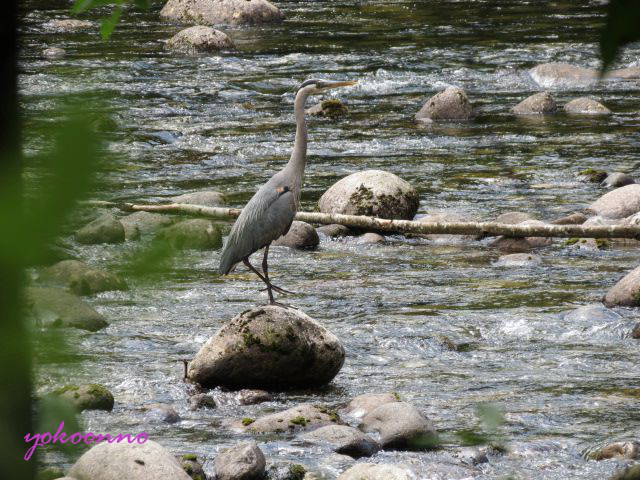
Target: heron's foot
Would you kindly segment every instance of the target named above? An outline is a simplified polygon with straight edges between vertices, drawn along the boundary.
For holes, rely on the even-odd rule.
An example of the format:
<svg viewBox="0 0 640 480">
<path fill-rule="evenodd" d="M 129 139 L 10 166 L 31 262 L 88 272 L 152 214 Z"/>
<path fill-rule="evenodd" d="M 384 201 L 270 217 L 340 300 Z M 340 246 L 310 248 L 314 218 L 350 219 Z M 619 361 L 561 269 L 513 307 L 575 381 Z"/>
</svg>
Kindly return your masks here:
<svg viewBox="0 0 640 480">
<path fill-rule="evenodd" d="M 260 290 L 261 291 L 273 290 L 274 291 L 281 294 L 286 295 L 288 294 L 295 295 L 296 293 L 271 284 L 271 285 Z"/>
</svg>

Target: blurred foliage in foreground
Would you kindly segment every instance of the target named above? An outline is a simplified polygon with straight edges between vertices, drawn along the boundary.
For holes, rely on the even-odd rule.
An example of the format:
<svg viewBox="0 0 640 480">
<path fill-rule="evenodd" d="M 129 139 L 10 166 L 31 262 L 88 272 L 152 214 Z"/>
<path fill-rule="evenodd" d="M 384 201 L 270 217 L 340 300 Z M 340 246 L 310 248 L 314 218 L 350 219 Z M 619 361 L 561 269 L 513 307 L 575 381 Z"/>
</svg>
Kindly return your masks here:
<svg viewBox="0 0 640 480">
<path fill-rule="evenodd" d="M 602 64 L 601 70 L 604 72 L 613 65 L 618 55 L 619 51 L 623 46 L 636 41 L 640 41 L 640 0 L 610 0 L 607 8 L 606 23 L 600 35 L 600 53 Z"/>
</svg>

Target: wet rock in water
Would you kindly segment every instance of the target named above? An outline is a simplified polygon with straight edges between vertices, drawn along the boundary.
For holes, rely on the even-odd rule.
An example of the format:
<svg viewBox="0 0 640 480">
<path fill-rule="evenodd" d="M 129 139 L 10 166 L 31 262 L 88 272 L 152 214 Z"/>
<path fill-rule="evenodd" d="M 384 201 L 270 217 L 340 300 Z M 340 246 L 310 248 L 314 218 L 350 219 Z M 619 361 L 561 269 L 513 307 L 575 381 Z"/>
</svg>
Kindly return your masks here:
<svg viewBox="0 0 640 480">
<path fill-rule="evenodd" d="M 268 392 L 264 390 L 250 389 L 242 389 L 236 393 L 236 397 L 240 405 L 252 405 L 266 402 L 273 401 L 273 396 Z"/>
<path fill-rule="evenodd" d="M 225 197 L 222 193 L 215 191 L 198 191 L 171 197 L 170 200 L 174 203 L 182 203 L 214 207 L 224 205 L 225 201 Z"/>
<path fill-rule="evenodd" d="M 119 443 L 102 442 L 92 448 L 81 456 L 68 472 L 68 476 L 79 479 L 104 480 L 149 480 L 191 480 L 174 456 L 159 444 L 150 439 L 139 445 L 138 441 L 130 444 L 126 441 Z"/>
<path fill-rule="evenodd" d="M 226 34 L 209 26 L 197 25 L 180 31 L 172 37 L 166 43 L 166 47 L 172 50 L 189 53 L 205 53 L 216 52 L 220 50 L 234 48 L 234 44 Z"/>
<path fill-rule="evenodd" d="M 608 173 L 604 171 L 598 170 L 592 168 L 588 168 L 578 173 L 580 177 L 584 177 L 585 180 L 594 183 L 601 183 L 608 175 Z"/>
<path fill-rule="evenodd" d="M 219 227 L 209 220 L 201 219 L 184 220 L 165 228 L 158 233 L 158 238 L 168 242 L 174 249 L 192 249 L 203 250 L 216 249 L 222 247 L 222 235 Z"/>
<path fill-rule="evenodd" d="M 611 111 L 606 107 L 597 101 L 593 99 L 585 97 L 581 97 L 572 100 L 565 104 L 564 107 L 565 112 L 570 114 L 593 115 L 602 115 L 611 114 Z"/>
<path fill-rule="evenodd" d="M 640 322 L 639 321 L 633 328 L 630 334 L 631 338 L 636 339 L 640 339 Z"/>
<path fill-rule="evenodd" d="M 386 242 L 384 236 L 378 234 L 373 232 L 368 232 L 359 236 L 355 239 L 356 243 L 363 244 L 378 244 Z"/>
<path fill-rule="evenodd" d="M 529 267 L 538 266 L 542 264 L 542 259 L 538 256 L 533 254 L 527 253 L 517 253 L 501 256 L 494 264 L 494 266 L 505 267 Z"/>
<path fill-rule="evenodd" d="M 328 425 L 304 434 L 301 438 L 305 441 L 311 443 L 330 446 L 336 453 L 347 455 L 355 458 L 366 457 L 374 455 L 380 448 L 377 442 L 360 431 L 352 427 L 344 425 Z"/>
<path fill-rule="evenodd" d="M 296 249 L 315 249 L 319 243 L 319 238 L 315 228 L 306 222 L 294 221 L 291 226 L 289 231 L 286 235 L 282 236 L 273 242 L 273 246 L 284 246 Z"/>
<path fill-rule="evenodd" d="M 180 464 L 185 473 L 186 473 L 194 480 L 206 480 L 207 478 L 203 468 L 202 462 L 198 461 L 197 455 L 193 454 L 184 454 L 180 456 L 176 456 L 176 458 Z"/>
<path fill-rule="evenodd" d="M 635 464 L 637 465 L 632 465 L 622 470 L 615 473 L 609 480 L 640 480 L 640 464 Z"/>
<path fill-rule="evenodd" d="M 350 236 L 355 234 L 355 232 L 345 226 L 338 224 L 330 224 L 328 225 L 324 225 L 315 229 L 319 233 L 325 235 L 331 238 L 335 238 L 339 237 Z"/>
<path fill-rule="evenodd" d="M 46 23 L 45 27 L 51 30 L 62 33 L 67 33 L 83 31 L 89 30 L 95 27 L 94 23 L 90 21 L 73 19 L 53 19 Z"/>
<path fill-rule="evenodd" d="M 382 405 L 394 402 L 399 402 L 399 395 L 392 393 L 378 393 L 374 394 L 363 394 L 358 396 L 351 400 L 347 407 L 342 411 L 346 414 L 357 418 L 361 418 L 367 415 L 374 410 Z"/>
<path fill-rule="evenodd" d="M 347 107 L 339 100 L 335 99 L 327 99 L 307 109 L 306 112 L 309 115 L 318 116 L 322 116 L 333 119 L 339 118 L 347 115 L 348 111 Z"/>
<path fill-rule="evenodd" d="M 120 243 L 125 241 L 125 233 L 123 225 L 116 217 L 111 214 L 105 214 L 94 220 L 76 232 L 75 239 L 80 243 L 85 244 Z"/>
<path fill-rule="evenodd" d="M 147 413 L 147 420 L 154 420 L 170 424 L 179 422 L 181 419 L 178 413 L 175 408 L 171 405 L 159 403 L 145 405 L 143 408 Z"/>
<path fill-rule="evenodd" d="M 168 0 L 160 13 L 161 18 L 180 21 L 184 23 L 193 23 L 201 25 L 229 24 L 233 25 L 273 23 L 282 21 L 285 17 L 277 7 L 265 0 Z"/>
<path fill-rule="evenodd" d="M 603 303 L 608 307 L 619 306 L 624 306 L 633 307 L 640 306 L 640 267 L 637 267 L 630 272 L 613 286 L 606 294 L 603 299 Z"/>
<path fill-rule="evenodd" d="M 337 413 L 323 406 L 318 406 L 310 404 L 301 404 L 284 411 L 266 415 L 257 419 L 245 418 L 231 426 L 234 428 L 256 434 L 294 432 L 320 426 L 329 425 L 340 422 Z"/>
<path fill-rule="evenodd" d="M 609 245 L 607 239 L 582 238 L 578 238 L 572 237 L 565 241 L 565 246 L 570 248 L 575 249 L 586 251 L 596 251 L 607 248 Z"/>
<path fill-rule="evenodd" d="M 341 474 L 337 480 L 415 480 L 416 476 L 408 468 L 398 465 L 386 464 L 358 463 Z"/>
<path fill-rule="evenodd" d="M 468 120 L 472 118 L 474 114 L 473 109 L 465 92 L 462 88 L 456 87 L 448 87 L 443 91 L 436 94 L 426 101 L 422 108 L 415 115 L 416 120 L 421 121 L 454 120 Z"/>
<path fill-rule="evenodd" d="M 618 219 L 630 216 L 640 211 L 640 184 L 630 184 L 613 190 L 603 195 L 588 207 L 588 210 L 600 216 L 610 219 Z"/>
<path fill-rule="evenodd" d="M 557 107 L 555 100 L 551 94 L 545 91 L 546 92 L 540 92 L 530 96 L 511 109 L 511 112 L 518 115 L 538 115 L 556 113 Z"/>
<path fill-rule="evenodd" d="M 97 331 L 109 325 L 103 316 L 90 306 L 82 301 L 79 297 L 62 289 L 54 288 L 31 287 L 26 290 L 30 312 L 37 322 L 43 326 L 62 327 L 72 327 L 92 331 Z"/>
<path fill-rule="evenodd" d="M 599 303 L 595 304 L 591 304 L 582 306 L 565 314 L 564 319 L 566 322 L 575 323 L 610 322 L 620 320 L 622 317 L 612 310 Z"/>
<path fill-rule="evenodd" d="M 506 212 L 498 216 L 495 221 L 496 223 L 511 224 L 516 224 L 524 222 L 530 220 L 535 220 L 529 213 L 523 212 L 513 211 L 511 212 Z"/>
<path fill-rule="evenodd" d="M 584 223 L 588 219 L 585 215 L 579 212 L 575 212 L 575 213 L 559 218 L 550 222 L 551 224 L 560 225 L 579 225 Z"/>
<path fill-rule="evenodd" d="M 337 337 L 299 310 L 272 305 L 247 310 L 234 318 L 224 326 L 203 346 L 189 365 L 187 378 L 206 387 L 223 386 L 234 388 L 256 388 L 281 389 L 318 387 L 329 383 L 339 372 L 344 362 L 345 352 Z"/>
<path fill-rule="evenodd" d="M 552 239 L 547 237 L 514 237 L 500 236 L 489 244 L 490 247 L 495 248 L 502 252 L 509 253 L 528 253 L 533 249 L 550 245 L 552 243 Z M 528 220 L 523 222 L 519 222 L 518 225 L 544 225 L 544 222 L 536 220 Z"/>
<path fill-rule="evenodd" d="M 610 71 L 607 75 L 607 78 L 620 79 L 627 79 L 632 80 L 640 78 L 640 67 L 629 67 Z"/>
<path fill-rule="evenodd" d="M 195 410 L 205 408 L 216 408 L 216 403 L 213 397 L 210 395 L 201 393 L 190 396 L 188 399 L 188 403 L 191 410 Z"/>
<path fill-rule="evenodd" d="M 632 177 L 625 173 L 621 172 L 612 172 L 601 182 L 601 186 L 608 188 L 617 188 L 636 183 Z"/>
<path fill-rule="evenodd" d="M 51 393 L 51 395 L 69 400 L 78 411 L 91 410 L 99 410 L 112 411 L 114 404 L 114 398 L 111 392 L 105 386 L 97 384 L 88 384 L 86 385 L 68 385 L 56 390 Z"/>
<path fill-rule="evenodd" d="M 459 450 L 455 455 L 456 457 L 461 459 L 462 463 L 469 465 L 477 465 L 485 463 L 489 461 L 486 449 L 473 448 L 469 447 L 464 447 Z"/>
<path fill-rule="evenodd" d="M 404 402 L 392 402 L 380 406 L 365 416 L 359 428 L 366 433 L 376 432 L 380 435 L 379 442 L 384 449 L 418 449 L 433 448 L 436 433 L 429 419 L 427 418 L 412 405 Z"/>
<path fill-rule="evenodd" d="M 246 442 L 234 446 L 224 451 L 215 458 L 215 468 L 216 480 L 260 480 L 264 478 L 266 465 L 265 457 L 260 449 L 255 442 Z"/>
<path fill-rule="evenodd" d="M 397 176 L 389 172 L 378 170 L 368 170 L 352 174 L 338 181 L 323 194 L 318 203 L 319 210 L 323 213 L 337 213 L 341 214 L 374 216 L 389 219 L 412 219 L 417 211 L 419 200 L 418 194 L 414 187 Z"/>
<path fill-rule="evenodd" d="M 74 260 L 64 260 L 44 270 L 40 275 L 39 279 L 44 282 L 58 283 L 70 289 L 77 294 L 82 295 L 88 295 L 105 291 L 118 290 L 127 290 L 127 285 L 125 281 L 117 275 L 102 270 L 88 265 L 80 261 Z"/>
<path fill-rule="evenodd" d="M 128 240 L 132 240 L 138 238 L 142 234 L 146 234 L 153 233 L 162 228 L 170 225 L 175 221 L 170 216 L 161 214 L 139 211 L 120 218 L 120 219 L 125 231 L 125 238 Z"/>
<path fill-rule="evenodd" d="M 66 53 L 67 52 L 63 49 L 58 47 L 51 47 L 47 48 L 42 51 L 42 55 L 47 58 L 52 59 L 61 58 L 65 57 Z"/>
<path fill-rule="evenodd" d="M 279 461 L 275 462 L 271 461 L 267 470 L 267 480 L 304 480 L 307 470 L 303 465 L 287 461 Z"/>
<path fill-rule="evenodd" d="M 529 73 L 535 82 L 544 88 L 582 86 L 591 84 L 597 80 L 597 72 L 592 69 L 583 68 L 564 63 L 543 63 L 529 70 Z"/>
<path fill-rule="evenodd" d="M 481 237 L 477 235 L 464 235 L 442 234 L 416 234 L 420 237 L 425 238 L 434 243 L 444 245 L 452 245 L 467 244 L 477 240 Z M 462 217 L 454 213 L 446 212 L 442 213 L 427 214 L 417 219 L 418 222 L 423 223 L 442 223 L 461 222 L 465 221 Z"/>
<path fill-rule="evenodd" d="M 626 442 L 616 442 L 608 445 L 593 452 L 588 455 L 588 459 L 599 461 L 613 458 L 622 459 L 640 459 L 640 442 L 628 441 Z"/>
</svg>

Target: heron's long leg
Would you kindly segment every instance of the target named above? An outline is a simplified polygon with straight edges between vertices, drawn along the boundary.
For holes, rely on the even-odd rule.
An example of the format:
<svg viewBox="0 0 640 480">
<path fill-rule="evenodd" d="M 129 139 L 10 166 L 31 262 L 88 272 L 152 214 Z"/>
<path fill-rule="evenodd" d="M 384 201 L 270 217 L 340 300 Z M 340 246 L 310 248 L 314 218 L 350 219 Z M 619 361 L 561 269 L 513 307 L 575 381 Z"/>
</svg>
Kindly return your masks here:
<svg viewBox="0 0 640 480">
<path fill-rule="evenodd" d="M 267 281 L 276 292 L 283 294 L 295 294 L 295 293 L 274 285 L 271 282 L 268 275 L 268 265 L 267 261 L 270 244 L 268 244 L 264 250 L 264 254 L 262 264 L 262 269 L 265 277 Z"/>
<path fill-rule="evenodd" d="M 267 291 L 269 296 L 270 304 L 274 304 L 275 302 L 272 291 L 273 287 L 268 279 L 264 276 L 256 269 L 251 264 L 247 258 L 243 259 L 243 263 L 259 277 L 267 286 Z"/>
</svg>

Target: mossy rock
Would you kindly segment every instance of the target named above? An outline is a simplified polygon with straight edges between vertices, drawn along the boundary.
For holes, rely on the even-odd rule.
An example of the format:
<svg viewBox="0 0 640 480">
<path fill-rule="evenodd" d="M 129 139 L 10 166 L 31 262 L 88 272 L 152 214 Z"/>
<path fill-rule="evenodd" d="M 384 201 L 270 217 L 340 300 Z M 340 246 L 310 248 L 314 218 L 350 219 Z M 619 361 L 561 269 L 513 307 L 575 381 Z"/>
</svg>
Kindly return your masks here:
<svg viewBox="0 0 640 480">
<path fill-rule="evenodd" d="M 75 293 L 81 295 L 89 295 L 105 291 L 118 290 L 127 290 L 127 284 L 122 278 L 115 274 L 88 265 L 83 262 L 75 260 L 64 260 L 42 271 L 39 279 L 44 282 L 60 284 L 70 289 Z"/>
<path fill-rule="evenodd" d="M 161 241 L 166 241 L 175 249 L 190 249 L 203 250 L 216 249 L 222 247 L 222 236 L 220 228 L 211 221 L 203 219 L 192 219 L 188 220 L 184 220 L 168 227 L 159 232 L 158 237 Z"/>
<path fill-rule="evenodd" d="M 112 411 L 114 404 L 114 398 L 110 391 L 102 385 L 98 384 L 88 384 L 86 385 L 67 385 L 56 390 L 50 394 L 69 400 L 75 407 L 78 411 L 91 410 L 99 410 Z"/>
<path fill-rule="evenodd" d="M 310 115 L 320 116 L 325 117 L 332 119 L 336 119 L 347 115 L 348 111 L 347 107 L 339 100 L 335 99 L 327 99 L 307 109 L 306 113 Z"/>
</svg>

